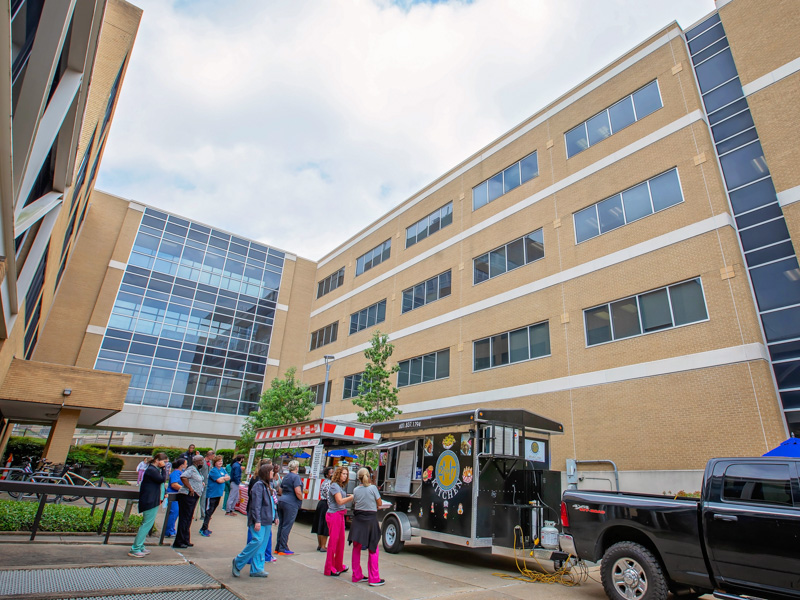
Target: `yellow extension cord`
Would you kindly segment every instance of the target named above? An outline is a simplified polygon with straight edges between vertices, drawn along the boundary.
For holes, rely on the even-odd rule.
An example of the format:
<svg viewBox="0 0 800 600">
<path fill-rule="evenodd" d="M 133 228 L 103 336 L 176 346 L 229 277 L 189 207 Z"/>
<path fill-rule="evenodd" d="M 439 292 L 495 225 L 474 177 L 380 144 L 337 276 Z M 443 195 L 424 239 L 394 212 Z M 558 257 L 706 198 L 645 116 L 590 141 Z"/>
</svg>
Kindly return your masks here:
<svg viewBox="0 0 800 600">
<path fill-rule="evenodd" d="M 514 531 L 514 552 L 515 564 L 521 576 L 501 573 L 493 573 L 493 575 L 501 578 L 533 583 L 558 584 L 569 587 L 577 586 L 586 581 L 589 577 L 588 569 L 582 560 L 573 565 L 568 564 L 573 555 L 568 556 L 563 566 L 552 573 L 547 573 L 532 551 L 531 555 L 542 572 L 536 571 L 528 568 L 525 556 L 524 538 L 521 526 L 515 526 Z M 517 553 L 517 533 L 519 529 L 522 549 L 521 565 L 520 558 Z"/>
</svg>

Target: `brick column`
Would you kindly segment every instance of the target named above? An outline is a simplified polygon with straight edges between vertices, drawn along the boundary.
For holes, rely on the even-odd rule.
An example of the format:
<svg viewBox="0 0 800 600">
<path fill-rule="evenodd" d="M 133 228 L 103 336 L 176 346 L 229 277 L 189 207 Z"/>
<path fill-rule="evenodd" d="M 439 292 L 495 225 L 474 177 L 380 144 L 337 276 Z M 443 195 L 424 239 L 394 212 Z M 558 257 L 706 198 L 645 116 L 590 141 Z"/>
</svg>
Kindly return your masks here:
<svg viewBox="0 0 800 600">
<path fill-rule="evenodd" d="M 56 464 L 63 464 L 66 460 L 67 456 L 74 434 L 80 413 L 80 409 L 68 408 L 62 408 L 58 418 L 52 427 L 43 453 L 44 457 Z"/>
<path fill-rule="evenodd" d="M 3 430 L 2 439 L 0 439 L 0 458 L 5 453 L 6 447 L 9 439 L 13 430 L 13 423 L 7 419 Z"/>
</svg>

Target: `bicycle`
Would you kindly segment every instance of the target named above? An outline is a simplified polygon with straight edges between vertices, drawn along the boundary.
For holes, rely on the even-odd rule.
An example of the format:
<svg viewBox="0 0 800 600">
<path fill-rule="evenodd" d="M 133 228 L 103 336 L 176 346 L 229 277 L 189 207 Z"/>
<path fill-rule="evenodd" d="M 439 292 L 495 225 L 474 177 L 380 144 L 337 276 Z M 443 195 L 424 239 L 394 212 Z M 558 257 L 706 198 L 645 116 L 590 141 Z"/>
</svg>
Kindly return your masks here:
<svg viewBox="0 0 800 600">
<path fill-rule="evenodd" d="M 60 477 L 59 485 L 76 485 L 110 489 L 110 485 L 101 478 L 100 481 L 95 482 L 80 475 L 74 472 L 73 469 L 82 468 L 78 463 L 65 468 Z M 77 495 L 73 496 L 61 495 L 60 501 L 70 503 L 74 502 L 83 497 L 86 499 L 86 502 L 94 506 L 101 506 L 108 501 L 108 498 L 93 497 Z M 92 472 L 92 477 L 96 476 L 98 472 Z"/>
</svg>

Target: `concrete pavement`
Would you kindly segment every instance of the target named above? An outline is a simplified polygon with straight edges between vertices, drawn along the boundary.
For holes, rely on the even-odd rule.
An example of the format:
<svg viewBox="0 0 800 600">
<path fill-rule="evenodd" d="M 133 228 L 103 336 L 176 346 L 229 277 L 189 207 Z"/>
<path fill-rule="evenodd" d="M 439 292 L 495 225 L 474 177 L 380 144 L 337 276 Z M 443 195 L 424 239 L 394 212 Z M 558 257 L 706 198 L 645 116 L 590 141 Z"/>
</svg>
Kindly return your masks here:
<svg viewBox="0 0 800 600">
<path fill-rule="evenodd" d="M 82 543 L 69 544 L 37 543 L 31 544 L 6 542 L 0 537 L 0 564 L 7 568 L 136 564 L 172 564 L 185 559 L 197 565 L 233 592 L 247 600 L 268 596 L 302 598 L 335 597 L 371 600 L 382 598 L 398 600 L 487 600 L 491 599 L 550 600 L 603 600 L 605 595 L 600 584 L 590 580 L 578 587 L 528 583 L 499 577 L 494 574 L 518 575 L 513 560 L 479 555 L 470 552 L 429 547 L 414 541 L 407 543 L 401 554 L 393 555 L 380 551 L 381 575 L 387 582 L 382 588 L 352 583 L 348 574 L 337 578 L 322 576 L 325 554 L 316 552 L 316 536 L 310 533 L 310 525 L 306 520 L 296 523 L 290 538 L 290 545 L 296 554 L 290 557 L 278 557 L 278 562 L 268 565 L 269 579 L 248 578 L 246 568 L 238 579 L 231 575 L 231 559 L 243 548 L 246 537 L 246 525 L 244 516 L 228 517 L 218 511 L 211 523 L 212 537 L 206 538 L 199 535 L 199 521 L 193 524 L 191 537 L 195 547 L 177 552 L 168 547 L 158 547 L 156 537 L 147 544 L 153 553 L 145 559 L 134 559 L 127 556 L 129 542 L 119 537 L 117 543 L 105 546 L 96 543 L 98 538 L 70 538 Z M 350 547 L 346 546 L 346 564 L 350 564 Z M 599 573 L 593 568 L 591 575 L 599 580 Z"/>
</svg>

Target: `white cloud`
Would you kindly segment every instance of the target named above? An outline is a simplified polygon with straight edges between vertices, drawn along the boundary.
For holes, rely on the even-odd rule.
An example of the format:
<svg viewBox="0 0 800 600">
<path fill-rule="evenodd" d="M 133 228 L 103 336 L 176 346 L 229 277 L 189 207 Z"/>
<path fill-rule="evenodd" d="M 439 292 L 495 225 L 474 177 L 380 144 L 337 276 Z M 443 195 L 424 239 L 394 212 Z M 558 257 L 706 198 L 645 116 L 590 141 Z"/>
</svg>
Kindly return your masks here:
<svg viewBox="0 0 800 600">
<path fill-rule="evenodd" d="M 144 14 L 100 173 L 99 188 L 317 259 L 459 162 L 673 20 L 686 27 L 713 9 L 713 0 L 569 0 L 493 0 L 410 5 L 368 0 L 269 2 L 183 2 L 160 0 L 135 0 Z"/>
</svg>

